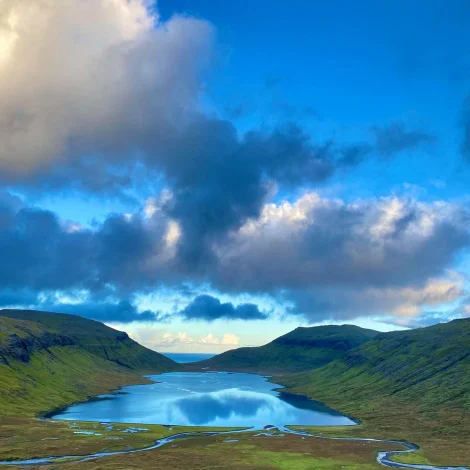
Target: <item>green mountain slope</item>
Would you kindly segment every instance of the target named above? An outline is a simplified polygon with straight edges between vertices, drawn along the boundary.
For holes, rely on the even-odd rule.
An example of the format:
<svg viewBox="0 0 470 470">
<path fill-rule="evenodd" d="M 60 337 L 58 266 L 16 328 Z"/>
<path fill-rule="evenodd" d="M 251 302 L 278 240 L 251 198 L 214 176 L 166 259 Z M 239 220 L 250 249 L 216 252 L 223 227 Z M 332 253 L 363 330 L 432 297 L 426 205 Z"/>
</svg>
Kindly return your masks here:
<svg viewBox="0 0 470 470">
<path fill-rule="evenodd" d="M 97 322 L 70 315 L 16 311 L 0 311 L 0 416 L 29 416 L 85 399 L 90 395 L 95 395 L 122 385 L 146 382 L 141 373 L 146 372 L 158 373 L 180 368 L 177 364 L 161 355 L 145 348 L 128 338 L 126 334 L 119 332 Z M 16 318 L 20 316 L 24 318 L 38 318 L 38 322 Z"/>
<path fill-rule="evenodd" d="M 319 369 L 294 376 L 284 381 L 306 387 L 310 393 L 320 397 L 335 395 L 341 395 L 343 400 L 362 400 L 371 397 L 386 397 L 391 396 L 405 400 L 418 400 L 421 408 L 430 408 L 443 405 L 470 409 L 470 318 L 429 327 L 406 331 L 399 331 L 380 334 L 370 341 L 348 352 L 341 358 Z"/>
<path fill-rule="evenodd" d="M 196 363 L 193 367 L 207 367 L 220 370 L 255 372 L 269 373 L 276 372 L 295 372 L 318 368 L 332 361 L 341 357 L 348 351 L 368 341 L 377 335 L 376 331 L 364 329 L 353 325 L 332 325 L 306 328 L 300 327 L 287 334 L 280 337 L 268 344 L 260 347 L 241 348 L 225 352 L 210 359 Z"/>
<path fill-rule="evenodd" d="M 86 319 L 78 316 L 65 314 L 26 310 L 0 310 L 0 316 L 23 320 L 33 321 L 42 325 L 50 331 L 65 335 L 73 340 L 74 344 L 94 355 L 131 369 L 146 372 L 161 372 L 174 370 L 176 366 L 175 362 L 163 355 L 142 346 L 128 337 L 127 333 L 115 330 L 97 321 Z"/>
<path fill-rule="evenodd" d="M 420 329 L 380 334 L 370 341 L 348 352 L 341 358 L 321 368 L 311 371 L 274 378 L 275 382 L 287 385 L 292 392 L 304 394 L 360 419 L 363 425 L 349 432 L 368 437 L 402 439 L 418 443 L 422 448 L 422 456 L 436 465 L 470 465 L 468 449 L 470 438 L 470 318 Z"/>
</svg>

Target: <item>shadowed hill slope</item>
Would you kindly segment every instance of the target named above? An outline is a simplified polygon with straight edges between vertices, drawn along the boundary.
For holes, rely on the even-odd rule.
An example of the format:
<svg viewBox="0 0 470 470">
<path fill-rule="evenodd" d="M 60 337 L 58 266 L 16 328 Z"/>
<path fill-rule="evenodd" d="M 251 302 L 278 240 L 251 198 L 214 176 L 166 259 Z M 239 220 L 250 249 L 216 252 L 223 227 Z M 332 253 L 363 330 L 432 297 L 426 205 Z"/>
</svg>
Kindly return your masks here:
<svg viewBox="0 0 470 470">
<path fill-rule="evenodd" d="M 286 334 L 263 346 L 242 348 L 225 352 L 210 359 L 196 363 L 190 367 L 201 368 L 207 367 L 218 370 L 257 372 L 267 373 L 274 372 L 297 372 L 321 367 L 330 362 L 341 357 L 349 350 L 363 344 L 377 335 L 376 331 L 365 329 L 352 325 L 330 325 L 306 328 L 300 327 Z"/>
</svg>

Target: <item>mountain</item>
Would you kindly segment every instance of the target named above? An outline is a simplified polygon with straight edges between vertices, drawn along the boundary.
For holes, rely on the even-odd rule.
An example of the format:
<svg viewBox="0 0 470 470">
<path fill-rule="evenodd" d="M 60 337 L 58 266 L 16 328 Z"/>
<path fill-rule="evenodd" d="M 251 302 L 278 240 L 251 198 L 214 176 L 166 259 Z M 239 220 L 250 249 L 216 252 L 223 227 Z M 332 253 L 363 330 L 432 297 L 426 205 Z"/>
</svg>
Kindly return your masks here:
<svg viewBox="0 0 470 470">
<path fill-rule="evenodd" d="M 36 322 L 54 332 L 65 335 L 73 340 L 74 344 L 94 355 L 113 362 L 124 367 L 144 372 L 162 372 L 175 369 L 176 363 L 165 356 L 142 346 L 133 340 L 125 333 L 106 326 L 100 322 L 73 315 L 29 310 L 0 310 L 0 316 Z"/>
<path fill-rule="evenodd" d="M 418 400 L 421 409 L 432 409 L 437 406 L 461 407 L 470 410 L 470 319 L 461 319 L 442 324 L 405 331 L 400 331 L 378 334 L 375 338 L 359 347 L 349 351 L 342 357 L 319 369 L 285 378 L 284 382 L 299 387 L 321 400 L 327 397 L 341 395 L 342 401 L 362 400 L 371 397 L 394 397 L 405 401 Z"/>
<path fill-rule="evenodd" d="M 363 425 L 349 432 L 366 437 L 403 439 L 420 444 L 421 463 L 431 462 L 435 465 L 456 465 L 469 466 L 468 444 L 470 440 L 470 319 L 461 319 L 438 325 L 406 331 L 383 333 L 363 345 L 349 351 L 342 357 L 316 370 L 272 378 L 276 382 L 288 386 L 291 392 L 303 394 L 360 419 Z"/>
<path fill-rule="evenodd" d="M 208 367 L 215 370 L 273 373 L 297 372 L 321 367 L 336 359 L 340 358 L 348 351 L 374 338 L 378 333 L 372 330 L 365 329 L 352 325 L 331 325 L 306 328 L 300 327 L 286 334 L 263 346 L 257 347 L 248 347 L 231 350 L 204 361 L 193 364 L 190 368 L 203 368 Z"/>
<path fill-rule="evenodd" d="M 147 349 L 129 338 L 126 333 L 120 332 L 95 321 L 69 315 L 41 312 L 14 310 L 0 310 L 0 416 L 11 415 L 31 415 L 85 399 L 90 395 L 102 393 L 122 385 L 146 382 L 143 373 L 156 373 L 179 369 L 179 365 L 159 353 Z"/>
</svg>

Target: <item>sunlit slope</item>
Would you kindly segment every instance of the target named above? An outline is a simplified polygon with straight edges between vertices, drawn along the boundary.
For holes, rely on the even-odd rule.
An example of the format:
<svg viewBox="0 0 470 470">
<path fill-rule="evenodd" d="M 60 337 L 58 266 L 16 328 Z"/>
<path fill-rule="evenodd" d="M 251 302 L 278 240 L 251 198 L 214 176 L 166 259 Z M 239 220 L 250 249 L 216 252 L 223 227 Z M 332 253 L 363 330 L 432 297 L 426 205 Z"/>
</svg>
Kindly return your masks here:
<svg viewBox="0 0 470 470">
<path fill-rule="evenodd" d="M 283 383 L 298 388 L 319 400 L 329 400 L 337 397 L 342 403 L 351 402 L 363 402 L 380 397 L 391 397 L 418 403 L 420 409 L 433 409 L 433 407 L 462 408 L 470 410 L 470 319 L 462 319 L 438 325 L 406 331 L 383 333 L 359 347 L 348 352 L 341 358 L 319 369 L 283 378 Z"/>
<path fill-rule="evenodd" d="M 276 339 L 270 343 L 260 347 L 241 348 L 225 352 L 208 360 L 196 363 L 195 367 L 207 367 L 220 370 L 256 372 L 297 372 L 321 367 L 341 357 L 349 350 L 363 344 L 376 336 L 378 332 L 351 325 L 331 325 L 306 328 L 300 327 L 287 334 Z"/>
<path fill-rule="evenodd" d="M 87 319 L 73 315 L 27 310 L 0 310 L 0 316 L 31 321 L 41 324 L 49 330 L 65 335 L 73 340 L 74 344 L 98 357 L 114 362 L 124 367 L 145 372 L 161 372 L 173 370 L 179 366 L 175 362 L 163 355 L 142 346 L 128 337 L 127 333 L 115 330 L 97 321 Z"/>
<path fill-rule="evenodd" d="M 0 316 L 0 416 L 17 415 L 31 415 L 71 403 L 122 385 L 142 382 L 146 380 L 142 376 L 142 371 L 162 372 L 179 366 L 169 360 L 162 361 L 159 354 L 144 348 L 120 333 L 96 322 L 71 316 L 57 316 L 57 321 L 55 314 L 42 314 L 42 323 Z M 44 325 L 51 317 L 58 323 L 53 327 Z M 2 312 L 16 316 L 12 311 Z M 25 317 L 34 314 L 26 311 Z M 24 314 L 18 311 L 18 316 Z"/>
</svg>

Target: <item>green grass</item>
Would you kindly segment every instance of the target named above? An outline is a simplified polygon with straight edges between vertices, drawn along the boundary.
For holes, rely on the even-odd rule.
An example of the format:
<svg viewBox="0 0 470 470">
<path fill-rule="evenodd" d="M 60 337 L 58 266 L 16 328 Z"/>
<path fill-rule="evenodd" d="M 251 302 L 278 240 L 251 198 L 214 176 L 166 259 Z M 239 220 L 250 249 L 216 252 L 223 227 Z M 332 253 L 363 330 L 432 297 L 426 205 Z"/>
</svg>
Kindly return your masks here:
<svg viewBox="0 0 470 470">
<path fill-rule="evenodd" d="M 159 449 L 132 454 L 106 457 L 86 462 L 67 462 L 66 468 L 72 470 L 76 468 L 88 470 L 103 469 L 156 468 L 191 469 L 240 469 L 334 469 L 345 468 L 355 470 L 361 468 L 368 470 L 381 468 L 375 461 L 378 450 L 399 450 L 400 446 L 375 443 L 366 443 L 331 441 L 313 438 L 303 438 L 291 435 L 268 437 L 255 437 L 253 432 L 237 432 L 216 436 L 181 439 Z M 149 430 L 134 434 L 125 433 L 130 425 L 116 424 L 111 431 L 98 423 L 90 423 L 38 422 L 31 430 L 26 430 L 26 426 L 21 426 L 19 435 L 11 436 L 15 428 L 13 422 L 8 430 L 0 425 L 0 458 L 13 460 L 50 455 L 70 455 L 71 451 L 77 455 L 82 455 L 103 450 L 109 451 L 133 448 L 141 448 L 153 444 L 154 440 L 174 433 L 185 432 L 219 431 L 223 428 L 175 427 L 171 430 L 163 426 L 151 425 L 137 425 Z M 101 435 L 88 435 L 76 434 L 76 430 L 90 430 Z M 45 436 L 56 436 L 58 440 L 52 440 Z M 223 442 L 234 438 L 238 442 Z M 61 464 L 61 469 L 65 464 L 65 459 Z"/>
<path fill-rule="evenodd" d="M 274 382 L 286 384 L 294 392 L 304 394 L 362 420 L 364 426 L 344 432 L 369 437 L 403 439 L 415 442 L 423 448 L 422 455 L 431 462 L 441 465 L 469 465 L 468 443 L 470 439 L 470 318 L 420 329 L 382 334 L 358 348 L 351 350 L 342 358 L 314 371 L 272 378 Z"/>
<path fill-rule="evenodd" d="M 34 353 L 29 362 L 10 361 L 10 365 L 0 365 L 0 416 L 33 416 L 37 413 L 44 412 L 53 408 L 64 406 L 73 402 L 85 400 L 88 396 L 101 393 L 124 384 L 145 383 L 146 379 L 135 372 L 128 370 L 108 361 L 96 357 L 74 346 L 52 347 L 47 350 Z"/>
<path fill-rule="evenodd" d="M 175 426 L 171 429 L 166 426 L 156 425 L 112 423 L 111 425 L 93 422 L 67 421 L 42 421 L 34 419 L 20 418 L 11 418 L 0 421 L 0 460 L 8 460 L 12 461 L 49 456 L 84 455 L 100 452 L 105 452 L 144 448 L 154 445 L 155 440 L 174 434 L 182 432 L 195 433 L 211 431 L 234 431 L 242 428 L 220 428 Z M 129 432 L 131 428 L 146 429 L 135 433 Z M 84 432 L 93 432 L 93 434 L 81 434 Z"/>
<path fill-rule="evenodd" d="M 97 322 L 79 317 L 45 312 L 1 310 L 0 322 L 0 418 L 4 416 L 30 416 L 75 402 L 85 400 L 91 395 L 96 395 L 123 385 L 148 382 L 141 374 L 147 372 L 159 373 L 180 368 L 176 363 L 156 352 L 148 349 L 131 340 L 127 335 Z"/>
<path fill-rule="evenodd" d="M 470 440 L 470 370 L 469 365 L 470 319 L 423 329 L 382 334 L 356 348 L 348 349 L 339 339 L 307 338 L 309 331 L 297 331 L 293 338 L 285 335 L 283 349 L 294 351 L 310 342 L 314 358 L 320 352 L 342 351 L 339 358 L 313 371 L 273 378 L 291 387 L 292 391 L 310 396 L 361 420 L 361 426 L 334 428 L 305 428 L 313 433 L 321 433 L 325 436 L 372 437 L 379 439 L 403 439 L 422 445 L 420 453 L 396 457 L 400 459 L 416 459 L 436 465 L 469 465 L 468 444 Z M 32 418 L 36 413 L 79 401 L 125 384 L 142 382 L 141 373 L 151 364 L 158 368 L 159 354 L 138 348 L 123 334 L 98 323 L 67 315 L 40 314 L 37 322 L 15 319 L 16 312 L 9 318 L 0 318 L 0 393 L 0 454 L 5 458 L 39 457 L 149 446 L 156 438 L 180 431 L 162 426 L 137 425 L 150 431 L 128 435 L 119 425 L 107 433 L 96 423 L 77 423 L 80 429 L 96 429 L 101 436 L 76 434 L 69 423 L 36 420 Z M 158 461 L 162 468 L 226 468 L 281 469 L 326 468 L 366 469 L 381 468 L 375 461 L 376 454 L 384 445 L 334 441 L 287 435 L 283 437 L 255 438 L 249 432 L 231 436 L 241 441 L 235 445 L 222 442 L 230 436 L 178 441 L 175 446 L 146 453 L 106 458 L 97 462 L 67 463 L 67 468 L 94 469 L 151 468 L 158 451 Z M 292 354 L 285 359 L 284 367 L 296 358 Z M 36 313 L 27 311 L 28 318 Z"/>
<path fill-rule="evenodd" d="M 407 454 L 403 454 L 394 456 L 389 460 L 391 460 L 398 463 L 413 464 L 426 465 L 430 465 L 431 463 L 429 460 L 424 457 L 420 451 L 411 453 Z"/>
<path fill-rule="evenodd" d="M 377 332 L 352 325 L 331 325 L 307 328 L 301 327 L 297 328 L 291 332 L 278 338 L 266 345 L 258 347 L 242 348 L 225 352 L 210 359 L 188 366 L 192 369 L 204 367 L 220 370 L 255 372 L 267 373 L 278 372 L 295 372 L 318 368 L 343 356 L 347 351 L 364 343 L 374 337 Z"/>
</svg>

